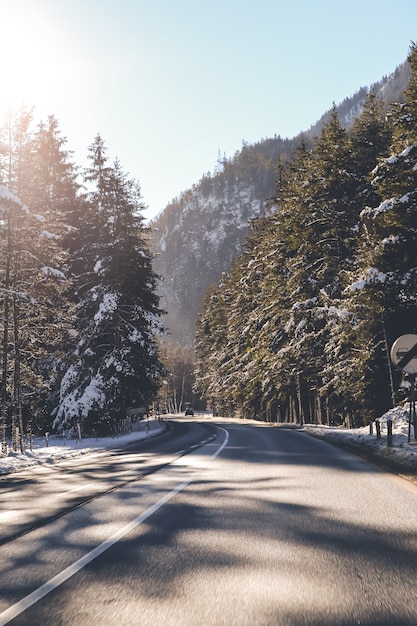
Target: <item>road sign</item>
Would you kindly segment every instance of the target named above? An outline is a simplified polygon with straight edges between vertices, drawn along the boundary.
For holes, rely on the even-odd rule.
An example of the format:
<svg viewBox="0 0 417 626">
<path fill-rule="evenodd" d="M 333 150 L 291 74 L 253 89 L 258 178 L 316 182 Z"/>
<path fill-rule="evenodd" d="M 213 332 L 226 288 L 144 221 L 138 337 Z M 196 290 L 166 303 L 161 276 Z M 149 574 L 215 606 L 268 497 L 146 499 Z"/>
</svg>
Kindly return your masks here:
<svg viewBox="0 0 417 626">
<path fill-rule="evenodd" d="M 392 346 L 390 355 L 393 363 L 405 372 L 411 374 L 417 374 L 417 335 L 413 334 L 408 334 L 399 337 Z"/>
</svg>

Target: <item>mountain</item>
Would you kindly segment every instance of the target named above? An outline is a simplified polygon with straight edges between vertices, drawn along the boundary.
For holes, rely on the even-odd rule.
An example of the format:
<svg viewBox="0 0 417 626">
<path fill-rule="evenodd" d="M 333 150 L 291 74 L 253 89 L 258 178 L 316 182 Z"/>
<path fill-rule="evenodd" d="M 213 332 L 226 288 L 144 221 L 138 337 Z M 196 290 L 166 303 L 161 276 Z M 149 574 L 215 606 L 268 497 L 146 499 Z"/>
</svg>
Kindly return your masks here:
<svg viewBox="0 0 417 626">
<path fill-rule="evenodd" d="M 266 210 L 266 201 L 274 192 L 278 163 L 284 157 L 289 156 L 302 139 L 308 142 L 318 135 L 323 125 L 329 120 L 330 109 L 309 129 L 290 139 L 283 139 L 279 135 L 250 145 L 246 144 L 232 158 L 219 160 L 215 172 L 205 174 L 200 181 L 171 202 L 151 223 L 154 270 L 161 277 L 159 291 L 162 307 L 168 312 L 164 320 L 171 340 L 182 345 L 191 345 L 193 341 L 195 321 L 200 310 L 202 297 L 210 285 L 219 282 L 222 274 L 230 269 L 233 259 L 238 253 L 247 232 L 249 221 Z M 342 122 L 347 129 L 361 112 L 361 104 L 369 91 L 373 91 L 388 104 L 400 100 L 408 84 L 410 73 L 408 62 L 404 62 L 391 74 L 369 88 L 363 87 L 336 107 Z"/>
</svg>

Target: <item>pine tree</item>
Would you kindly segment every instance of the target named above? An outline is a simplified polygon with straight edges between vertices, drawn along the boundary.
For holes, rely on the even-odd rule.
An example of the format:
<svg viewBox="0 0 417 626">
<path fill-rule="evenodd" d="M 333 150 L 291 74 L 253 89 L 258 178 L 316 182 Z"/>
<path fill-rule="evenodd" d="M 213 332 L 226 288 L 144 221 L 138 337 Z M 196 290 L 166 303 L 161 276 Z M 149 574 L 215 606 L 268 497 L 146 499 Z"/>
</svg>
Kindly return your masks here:
<svg viewBox="0 0 417 626">
<path fill-rule="evenodd" d="M 355 164 L 356 174 L 362 178 L 364 182 L 368 180 L 368 187 L 370 187 L 370 175 L 372 171 L 376 166 L 381 156 L 387 154 L 392 138 L 392 129 L 387 114 L 386 105 L 374 92 L 370 92 L 363 103 L 361 114 L 354 119 L 351 134 L 352 153 Z"/>
<path fill-rule="evenodd" d="M 276 328 L 279 317 L 279 308 L 283 301 L 285 293 L 281 271 L 274 271 L 278 265 L 284 270 L 286 257 L 281 258 L 278 243 L 274 237 L 275 215 L 268 215 L 252 221 L 242 252 L 235 261 L 228 282 L 228 317 L 227 326 L 228 332 L 227 355 L 222 373 L 225 379 L 225 386 L 235 407 L 236 413 L 242 417 L 271 416 L 271 408 L 269 400 L 271 380 L 276 380 L 276 373 L 271 371 L 269 367 L 271 347 L 276 337 Z M 283 260 L 283 266 L 277 259 Z"/>
<path fill-rule="evenodd" d="M 86 198 L 82 231 L 78 231 L 72 254 L 72 269 L 75 282 L 77 343 L 71 364 L 62 380 L 59 405 L 56 411 L 55 426 L 61 428 L 80 420 L 86 430 L 114 431 L 119 421 L 124 418 L 128 407 L 145 406 L 154 398 L 162 371 L 157 352 L 155 333 L 161 331 L 159 301 L 155 292 L 156 278 L 152 269 L 146 229 L 141 212 L 144 208 L 138 183 L 127 178 L 117 160 L 113 167 L 108 166 L 105 146 L 101 137 L 97 136 L 89 151 L 91 166 L 86 172 L 84 179 L 95 187 Z"/>
<path fill-rule="evenodd" d="M 393 144 L 393 153 L 400 153 L 409 146 L 417 143 L 417 126 L 416 122 L 417 118 L 417 44 L 412 43 L 409 51 L 408 60 L 411 73 L 408 86 L 404 93 L 404 103 L 396 103 L 392 105 L 391 110 L 394 137 Z"/>
<path fill-rule="evenodd" d="M 413 44 L 410 51 L 409 60 L 412 71 L 410 86 L 406 92 L 404 105 L 394 105 L 390 114 L 393 131 L 393 142 L 390 155 L 382 159 L 373 173 L 374 203 L 369 205 L 362 211 L 363 235 L 364 244 L 361 249 L 360 260 L 360 270 L 352 281 L 351 290 L 355 297 L 356 308 L 361 307 L 361 322 L 364 334 L 376 338 L 370 351 L 373 356 L 371 363 L 373 377 L 380 380 L 379 396 L 385 410 L 391 405 L 391 396 L 394 396 L 399 376 L 391 371 L 388 353 L 389 347 L 398 336 L 404 333 L 416 331 L 416 312 L 415 297 L 417 285 L 417 174 L 415 165 L 417 161 L 417 47 Z M 395 378 L 390 392 L 390 381 Z M 379 329 L 374 328 L 378 319 Z"/>
<path fill-rule="evenodd" d="M 217 286 L 213 285 L 207 291 L 203 298 L 201 311 L 197 319 L 195 339 L 196 355 L 196 363 L 195 370 L 196 382 L 200 395 L 211 405 L 214 415 L 228 415 L 231 410 L 231 399 L 224 386 L 225 380 L 222 371 L 222 367 L 228 358 L 227 347 L 228 336 L 227 327 L 227 294 L 224 293 L 228 275 L 224 274 L 222 282 Z"/>
<path fill-rule="evenodd" d="M 66 254 L 62 247 L 62 236 L 65 228 L 62 216 L 62 206 L 64 199 L 68 204 L 74 199 L 76 192 L 75 179 L 68 176 L 65 195 L 61 184 L 65 176 L 58 177 L 58 167 L 70 169 L 65 163 L 66 154 L 62 152 L 62 143 L 58 140 L 57 122 L 51 117 L 48 130 L 41 124 L 37 133 L 33 133 L 30 127 L 31 117 L 26 112 L 7 126 L 7 135 L 9 142 L 9 153 L 3 158 L 1 171 L 7 184 L 20 190 L 20 194 L 12 206 L 5 207 L 5 253 L 3 257 L 5 264 L 5 278 L 4 321 L 4 334 L 8 336 L 8 345 L 13 347 L 8 356 L 3 351 L 3 358 L 13 369 L 13 373 L 4 373 L 9 382 L 2 384 L 11 390 L 8 394 L 12 425 L 13 447 L 24 446 L 23 432 L 24 422 L 29 422 L 32 430 L 41 430 L 49 420 L 46 403 L 57 378 L 56 361 L 64 349 L 66 302 L 63 295 L 68 283 L 65 274 Z"/>
<path fill-rule="evenodd" d="M 368 297 L 358 297 L 358 292 L 345 289 L 331 320 L 330 334 L 326 349 L 326 366 L 323 373 L 325 393 L 329 395 L 333 394 L 348 401 L 350 416 L 354 424 L 371 421 L 378 415 L 384 413 L 387 407 L 387 391 L 390 387 L 386 374 L 386 345 L 383 321 L 379 307 Z M 386 155 L 391 141 L 391 124 L 387 119 L 385 105 L 371 92 L 363 104 L 362 114 L 355 119 L 351 135 L 351 142 L 357 178 L 359 196 L 361 204 L 378 202 L 378 194 L 375 186 L 371 184 L 373 170 L 381 157 Z M 354 254 L 341 276 L 345 288 L 352 283 L 352 276 L 357 276 L 360 269 L 365 270 L 370 249 L 369 242 L 359 220 Z"/>
<path fill-rule="evenodd" d="M 348 136 L 339 121 L 336 110 L 332 110 L 331 118 L 315 141 L 308 161 L 304 156 L 302 168 L 296 168 L 296 186 L 286 184 L 290 192 L 287 196 L 285 187 L 282 193 L 281 203 L 287 216 L 285 228 L 290 234 L 292 246 L 291 260 L 288 265 L 289 316 L 284 327 L 289 341 L 285 351 L 288 364 L 287 368 L 297 391 L 299 418 L 310 419 L 311 408 L 309 388 L 317 396 L 322 384 L 322 375 L 326 362 L 324 351 L 329 338 L 329 318 L 337 305 L 343 289 L 341 278 L 343 270 L 349 266 L 353 254 L 356 228 L 359 216 L 358 186 Z"/>
<path fill-rule="evenodd" d="M 30 359 L 31 369 L 42 381 L 37 396 L 37 405 L 32 412 L 37 428 L 44 427 L 49 429 L 50 411 L 54 404 L 59 384 L 60 374 L 65 365 L 65 358 L 71 344 L 72 314 L 71 299 L 71 283 L 68 264 L 69 238 L 74 230 L 71 224 L 73 214 L 79 202 L 78 196 L 80 187 L 77 181 L 77 169 L 71 160 L 73 154 L 66 149 L 67 139 L 62 137 L 57 119 L 53 116 L 49 116 L 46 121 L 40 123 L 34 133 L 30 193 L 27 200 L 31 207 L 31 211 L 41 219 L 42 227 L 37 254 L 41 264 L 41 272 L 36 283 L 36 297 L 37 309 L 36 316 L 32 316 L 29 325 L 30 331 L 34 333 L 36 327 L 42 326 L 42 338 L 38 341 L 36 354 L 32 354 Z"/>
</svg>

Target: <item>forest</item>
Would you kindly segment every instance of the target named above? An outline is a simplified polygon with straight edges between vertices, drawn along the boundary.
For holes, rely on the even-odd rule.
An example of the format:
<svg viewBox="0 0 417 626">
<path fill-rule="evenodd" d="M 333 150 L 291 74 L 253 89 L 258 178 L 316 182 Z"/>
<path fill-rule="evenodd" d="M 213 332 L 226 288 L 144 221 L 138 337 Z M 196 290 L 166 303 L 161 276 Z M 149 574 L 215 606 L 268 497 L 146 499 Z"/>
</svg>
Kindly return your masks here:
<svg viewBox="0 0 417 626">
<path fill-rule="evenodd" d="M 265 212 L 265 200 L 273 195 L 279 162 L 292 154 L 301 141 L 311 146 L 312 139 L 319 135 L 324 124 L 328 122 L 331 115 L 331 107 L 308 129 L 291 138 L 284 138 L 278 134 L 251 144 L 242 141 L 242 147 L 232 156 L 222 158 L 219 153 L 214 171 L 205 173 L 200 180 L 174 200 L 151 222 L 152 229 L 151 234 L 154 253 L 154 269 L 161 278 L 158 289 L 163 307 L 167 312 L 164 321 L 169 331 L 171 340 L 181 345 L 193 346 L 196 321 L 204 294 L 209 286 L 218 282 L 223 272 L 228 272 L 235 256 L 241 251 L 250 220 Z M 344 127 L 349 130 L 355 118 L 359 115 L 368 92 L 373 91 L 382 99 L 387 107 L 393 102 L 402 102 L 403 94 L 409 83 L 410 71 L 408 62 L 404 61 L 395 71 L 369 87 L 363 87 L 337 105 L 339 117 Z M 280 128 L 281 121 L 277 117 L 276 128 Z"/>
<path fill-rule="evenodd" d="M 196 382 L 198 389 L 215 414 L 283 422 L 341 424 L 350 427 L 366 424 L 407 398 L 411 382 L 391 365 L 389 348 L 398 336 L 417 331 L 417 49 L 413 43 L 409 53 L 411 77 L 402 102 L 387 105 L 372 91 L 366 96 L 361 112 L 348 132 L 342 125 L 335 106 L 313 144 L 301 141 L 289 159 L 284 156 L 279 163 L 274 194 L 268 201 L 265 213 L 253 219 L 242 251 L 234 260 L 232 268 L 207 290 L 198 319 L 195 343 L 196 353 Z"/>
<path fill-rule="evenodd" d="M 0 359 L 1 393 L 0 418 L 1 452 L 24 450 L 33 435 L 79 428 L 88 434 L 114 434 L 121 431 L 129 408 L 156 406 L 177 413 L 188 402 L 212 408 L 215 414 L 274 421 L 336 423 L 354 426 L 366 423 L 406 398 L 411 384 L 390 364 L 389 347 L 400 334 L 416 331 L 417 215 L 417 50 L 413 43 L 409 57 L 411 76 L 404 100 L 389 106 L 372 91 L 366 96 L 361 113 L 347 131 L 342 125 L 335 106 L 317 135 L 297 144 L 278 138 L 265 144 L 267 148 L 282 143 L 277 169 L 272 154 L 256 157 L 262 175 L 253 184 L 276 188 L 258 216 L 251 220 L 245 243 L 226 250 L 234 257 L 231 269 L 206 291 L 198 317 L 194 348 L 164 341 L 163 316 L 151 243 L 152 227 L 146 225 L 142 214 L 145 207 L 138 181 L 129 177 L 118 160 L 109 163 L 106 146 L 99 133 L 87 149 L 88 167 L 76 166 L 54 115 L 35 125 L 32 110 L 10 111 L 0 129 Z M 246 145 L 234 159 L 253 176 L 252 152 Z M 234 190 L 232 162 L 224 161 L 221 172 L 229 191 Z M 243 228 L 246 208 L 235 221 Z"/>
<path fill-rule="evenodd" d="M 118 160 L 109 164 L 103 139 L 97 134 L 87 151 L 88 166 L 82 169 L 75 165 L 54 115 L 34 126 L 32 110 L 22 109 L 8 114 L 0 131 L 0 271 L 1 388 L 0 427 L 3 454 L 9 449 L 24 451 L 33 434 L 79 428 L 88 433 L 116 433 L 126 416 L 127 408 L 147 406 L 157 392 L 164 369 L 159 358 L 157 336 L 162 330 L 161 313 L 149 245 L 149 235 L 142 216 L 143 205 L 139 183 L 126 174 Z"/>
</svg>

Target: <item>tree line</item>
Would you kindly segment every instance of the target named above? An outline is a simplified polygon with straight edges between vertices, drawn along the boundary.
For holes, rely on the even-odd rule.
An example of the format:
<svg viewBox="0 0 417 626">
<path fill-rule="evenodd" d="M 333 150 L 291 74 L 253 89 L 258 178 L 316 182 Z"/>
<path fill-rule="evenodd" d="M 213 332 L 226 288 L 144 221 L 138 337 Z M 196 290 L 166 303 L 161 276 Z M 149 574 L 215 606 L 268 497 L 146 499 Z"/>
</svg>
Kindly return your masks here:
<svg viewBox="0 0 417 626">
<path fill-rule="evenodd" d="M 141 196 L 139 183 L 125 172 L 117 159 L 110 165 L 102 137 L 97 135 L 88 149 L 88 166 L 84 168 L 75 165 L 56 118 L 51 116 L 34 127 L 33 111 L 23 109 L 8 114 L 0 131 L 0 268 L 1 393 L 0 422 L 2 453 L 6 452 L 10 439 L 14 450 L 25 449 L 25 435 L 80 426 L 86 432 L 106 433 L 115 432 L 128 407 L 145 406 L 154 398 L 164 371 L 158 355 L 157 336 L 161 330 L 159 299 L 156 293 L 156 276 L 153 271 L 148 232 L 142 213 L 145 207 Z"/>
<path fill-rule="evenodd" d="M 276 421 L 335 423 L 357 426 L 374 419 L 403 398 L 409 385 L 392 366 L 389 357 L 390 346 L 399 335 L 416 331 L 417 319 L 417 47 L 412 43 L 409 54 L 411 78 L 402 103 L 393 103 L 388 106 L 372 92 L 367 95 L 360 114 L 348 132 L 342 125 L 335 106 L 314 143 L 300 141 L 290 158 L 282 158 L 277 169 L 275 195 L 267 202 L 264 214 L 253 220 L 242 253 L 235 259 L 232 269 L 206 292 L 197 324 L 196 340 L 196 381 L 200 392 L 216 413 Z"/>
</svg>

